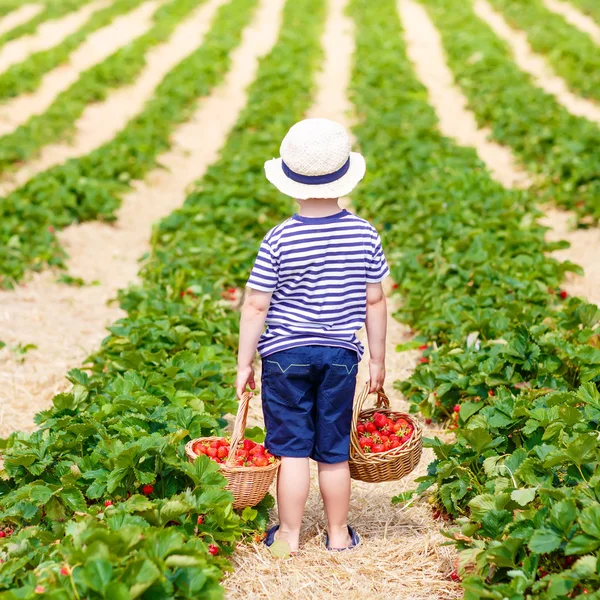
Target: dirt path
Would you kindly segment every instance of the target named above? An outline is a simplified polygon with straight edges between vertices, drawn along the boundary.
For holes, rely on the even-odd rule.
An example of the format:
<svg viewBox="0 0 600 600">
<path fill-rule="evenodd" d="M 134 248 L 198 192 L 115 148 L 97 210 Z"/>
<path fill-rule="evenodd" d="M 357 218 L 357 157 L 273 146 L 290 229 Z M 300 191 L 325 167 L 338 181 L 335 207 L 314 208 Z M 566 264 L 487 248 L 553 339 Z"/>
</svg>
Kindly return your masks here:
<svg viewBox="0 0 600 600">
<path fill-rule="evenodd" d="M 571 295 L 575 295 L 586 298 L 590 302 L 600 306 L 600 228 L 580 229 L 573 229 L 574 217 L 571 213 L 554 209 L 547 209 L 541 223 L 551 228 L 546 237 L 551 241 L 566 240 L 572 245 L 568 249 L 555 252 L 553 255 L 560 260 L 568 260 L 582 266 L 584 270 L 584 276 L 568 274 L 563 287 Z"/>
<path fill-rule="evenodd" d="M 82 72 L 103 61 L 109 56 L 148 30 L 152 24 L 152 15 L 160 4 L 160 0 L 150 0 L 127 14 L 117 18 L 113 22 L 90 35 L 83 44 L 70 55 L 68 63 L 60 66 L 44 76 L 39 87 L 34 93 L 18 97 L 0 106 L 0 136 L 9 134 L 33 116 L 43 113 L 52 103 L 59 94 L 76 82 Z"/>
<path fill-rule="evenodd" d="M 244 32 L 242 42 L 232 55 L 232 66 L 223 83 L 207 98 L 200 102 L 198 110 L 187 123 L 179 127 L 173 137 L 174 149 L 160 157 L 160 161 L 167 169 L 156 169 L 125 198 L 115 226 L 94 222 L 68 228 L 59 235 L 72 257 L 68 264 L 70 272 L 87 280 L 99 279 L 102 285 L 79 288 L 57 285 L 49 271 L 37 276 L 28 286 L 0 296 L 0 338 L 10 345 L 18 343 L 35 343 L 39 349 L 30 352 L 21 365 L 7 348 L 0 352 L 0 437 L 16 429 L 32 430 L 32 416 L 48 404 L 54 393 L 67 387 L 63 376 L 69 368 L 80 365 L 87 355 L 97 347 L 106 334 L 105 327 L 123 315 L 116 306 L 107 307 L 106 302 L 136 277 L 139 257 L 147 250 L 152 223 L 183 204 L 188 186 L 203 175 L 206 169 L 216 158 L 247 99 L 246 88 L 255 78 L 259 58 L 269 52 L 276 40 L 280 24 L 283 0 L 262 0 L 252 23 Z"/>
<path fill-rule="evenodd" d="M 529 176 L 517 164 L 509 148 L 489 140 L 490 129 L 480 129 L 473 114 L 467 109 L 468 101 L 455 83 L 453 75 L 446 62 L 441 38 L 423 6 L 414 0 L 398 0 L 398 8 L 404 27 L 408 54 L 420 80 L 428 90 L 429 102 L 433 107 L 439 119 L 439 127 L 443 135 L 453 138 L 460 145 L 473 147 L 482 161 L 486 163 L 493 176 L 506 187 L 526 187 L 529 183 Z"/>
<path fill-rule="evenodd" d="M 512 29 L 501 14 L 495 11 L 486 0 L 475 0 L 474 6 L 476 14 L 492 28 L 496 34 L 508 44 L 513 53 L 515 61 L 521 70 L 527 73 L 533 78 L 536 85 L 555 98 L 562 105 L 574 115 L 586 118 L 600 124 L 600 106 L 592 101 L 587 100 L 572 93 L 564 80 L 555 74 L 543 56 L 534 53 L 529 44 L 525 32 Z"/>
<path fill-rule="evenodd" d="M 45 22 L 38 27 L 35 33 L 21 37 L 5 44 L 0 50 L 0 74 L 13 65 L 21 62 L 33 53 L 49 49 L 63 41 L 63 39 L 78 30 L 89 18 L 95 12 L 109 5 L 110 0 L 96 0 L 71 13 L 59 19 Z"/>
<path fill-rule="evenodd" d="M 460 598 L 460 588 L 446 579 L 452 568 L 453 553 L 449 548 L 441 546 L 443 539 L 427 505 L 420 503 L 405 509 L 393 506 L 390 501 L 392 495 L 416 487 L 413 478 L 424 474 L 432 456 L 426 451 L 419 468 L 403 481 L 377 485 L 354 482 L 350 521 L 364 537 L 364 545 L 353 553 L 332 555 L 323 549 L 322 533 L 325 521 L 314 467 L 310 494 L 305 515 L 301 553 L 291 561 L 274 561 L 262 545 L 240 545 L 234 556 L 235 571 L 225 582 L 228 599 L 299 598 L 306 600 L 350 599 L 367 597 L 421 600 Z M 323 42 L 326 55 L 324 68 L 317 80 L 318 90 L 314 104 L 308 115 L 312 117 L 322 116 L 348 124 L 351 107 L 346 95 L 350 74 L 354 40 L 352 23 L 344 14 L 345 0 L 332 0 Z M 411 337 L 409 329 L 392 318 L 393 307 L 390 301 L 387 353 L 388 390 L 394 406 L 401 410 L 407 409 L 398 392 L 392 389 L 392 381 L 409 377 L 416 363 L 415 352 L 395 353 L 395 346 Z M 364 358 L 360 366 L 357 389 L 368 379 L 368 359 Z M 262 425 L 260 402 L 256 397 L 252 406 L 252 423 Z"/>
<path fill-rule="evenodd" d="M 446 63 L 440 36 L 424 8 L 414 0 L 398 0 L 398 7 L 405 28 L 408 53 L 419 77 L 428 90 L 430 102 L 434 108 L 439 119 L 442 134 L 452 138 L 461 145 L 474 147 L 495 178 L 506 187 L 521 187 L 527 184 L 527 174 L 519 170 L 509 149 L 486 139 L 489 133 L 488 129 L 479 129 L 473 115 L 467 108 L 467 100 L 455 83 L 451 72 Z M 571 215 L 564 211 L 543 207 L 546 215 L 542 223 L 551 228 L 547 235 L 548 239 L 570 241 L 571 248 L 555 253 L 558 260 L 569 260 L 584 267 L 585 276 L 569 275 L 564 287 L 572 295 L 579 295 L 595 303 L 600 303 L 600 262 L 597 258 L 600 253 L 600 229 L 574 230 L 569 227 Z"/>
<path fill-rule="evenodd" d="M 569 23 L 583 32 L 588 34 L 596 44 L 600 44 L 600 26 L 590 17 L 578 10 L 569 3 L 562 0 L 544 0 L 545 6 L 550 10 L 560 15 Z"/>
<path fill-rule="evenodd" d="M 7 174 L 0 182 L 0 194 L 5 195 L 26 182 L 35 175 L 51 167 L 77 157 L 87 154 L 110 140 L 126 125 L 128 121 L 141 111 L 167 73 L 199 46 L 208 30 L 217 11 L 228 0 L 209 0 L 197 9 L 175 29 L 168 41 L 155 47 L 147 54 L 145 67 L 133 84 L 119 89 L 109 94 L 105 101 L 89 105 L 75 125 L 76 130 L 71 143 L 61 143 L 45 146 L 38 158 L 27 163 L 16 172 Z"/>
<path fill-rule="evenodd" d="M 39 4 L 26 4 L 21 6 L 17 9 L 9 13 L 4 17 L 0 19 L 0 36 L 15 28 L 28 22 L 40 13 L 43 9 L 43 5 Z"/>
</svg>

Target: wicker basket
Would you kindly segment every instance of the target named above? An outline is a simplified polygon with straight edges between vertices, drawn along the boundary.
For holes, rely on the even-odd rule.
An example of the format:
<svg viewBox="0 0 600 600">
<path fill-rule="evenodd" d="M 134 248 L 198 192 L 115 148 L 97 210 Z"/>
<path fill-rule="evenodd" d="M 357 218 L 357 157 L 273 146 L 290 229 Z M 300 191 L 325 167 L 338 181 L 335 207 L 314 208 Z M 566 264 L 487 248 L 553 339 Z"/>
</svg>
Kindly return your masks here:
<svg viewBox="0 0 600 600">
<path fill-rule="evenodd" d="M 280 459 L 276 458 L 273 464 L 263 467 L 241 467 L 235 466 L 236 459 L 235 454 L 241 441 L 243 441 L 246 425 L 249 402 L 251 397 L 251 393 L 245 393 L 240 400 L 230 444 L 230 451 L 225 463 L 219 465 L 222 473 L 228 481 L 226 488 L 234 494 L 233 508 L 239 509 L 258 504 L 266 495 L 280 465 Z M 205 442 L 220 439 L 216 437 L 205 437 L 192 440 L 186 444 L 185 451 L 190 462 L 194 462 L 197 457 L 192 448 L 197 441 Z"/>
<path fill-rule="evenodd" d="M 422 451 L 422 429 L 419 423 L 409 415 L 391 410 L 389 400 L 383 390 L 379 391 L 376 403 L 374 408 L 363 410 L 363 406 L 369 394 L 369 382 L 357 398 L 354 408 L 350 444 L 350 458 L 349 462 L 351 477 L 356 480 L 375 483 L 398 480 L 410 473 L 419 463 Z M 364 453 L 358 442 L 357 424 L 360 420 L 372 417 L 376 411 L 395 419 L 402 417 L 412 424 L 414 428 L 413 436 L 402 446 L 385 452 L 373 454 Z"/>
</svg>

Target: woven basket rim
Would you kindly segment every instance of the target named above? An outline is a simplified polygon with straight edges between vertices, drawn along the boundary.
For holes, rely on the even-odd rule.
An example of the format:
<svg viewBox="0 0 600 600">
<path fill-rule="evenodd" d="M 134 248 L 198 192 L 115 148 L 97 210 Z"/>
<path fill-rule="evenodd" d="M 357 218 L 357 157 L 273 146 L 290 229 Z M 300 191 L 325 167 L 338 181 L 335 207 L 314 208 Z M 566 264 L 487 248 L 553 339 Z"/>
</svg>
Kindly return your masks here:
<svg viewBox="0 0 600 600">
<path fill-rule="evenodd" d="M 374 408 L 362 409 L 369 394 L 369 384 L 367 384 L 360 395 L 353 416 L 350 443 L 350 462 L 356 468 L 380 467 L 417 454 L 420 458 L 422 451 L 422 426 L 415 418 L 404 412 L 392 409 L 388 398 L 383 390 L 379 390 L 377 403 Z M 405 418 L 413 427 L 413 435 L 402 446 L 378 453 L 365 453 L 358 443 L 358 433 L 356 429 L 358 423 L 361 419 L 371 417 L 376 411 L 386 415 L 397 415 L 397 418 Z"/>
</svg>

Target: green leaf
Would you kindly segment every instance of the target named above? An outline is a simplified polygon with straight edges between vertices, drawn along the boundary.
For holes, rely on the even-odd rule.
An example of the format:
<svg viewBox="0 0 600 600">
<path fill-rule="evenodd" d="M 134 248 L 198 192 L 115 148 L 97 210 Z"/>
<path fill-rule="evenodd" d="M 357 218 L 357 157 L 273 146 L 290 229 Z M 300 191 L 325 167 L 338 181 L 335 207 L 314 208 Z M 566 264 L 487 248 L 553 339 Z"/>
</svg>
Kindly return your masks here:
<svg viewBox="0 0 600 600">
<path fill-rule="evenodd" d="M 291 548 L 289 543 L 285 540 L 279 539 L 275 539 L 273 543 L 269 548 L 271 555 L 276 558 L 288 558 L 291 554 Z"/>
<path fill-rule="evenodd" d="M 179 500 L 173 499 L 164 504 L 160 511 L 161 519 L 162 517 L 163 522 L 167 522 L 187 513 L 190 510 L 191 506 Z"/>
<path fill-rule="evenodd" d="M 250 507 L 245 507 L 242 512 L 241 516 L 243 520 L 247 522 L 250 521 L 254 521 L 258 515 L 258 511 Z"/>
<path fill-rule="evenodd" d="M 177 554 L 173 554 L 165 559 L 165 564 L 170 567 L 181 568 L 199 566 L 205 562 L 194 556 Z"/>
<path fill-rule="evenodd" d="M 554 531 L 550 529 L 544 528 L 534 532 L 528 544 L 530 550 L 538 554 L 545 554 L 550 553 L 558 549 L 562 542 L 561 537 Z"/>
<path fill-rule="evenodd" d="M 59 495 L 60 499 L 72 510 L 82 512 L 87 509 L 87 505 L 85 499 L 83 495 L 78 489 L 74 488 L 64 488 Z"/>
<path fill-rule="evenodd" d="M 584 579 L 590 578 L 596 574 L 597 565 L 598 561 L 597 557 L 593 556 L 584 556 L 576 561 L 572 566 L 572 570 L 577 574 L 579 578 Z"/>
<path fill-rule="evenodd" d="M 600 541 L 600 505 L 594 504 L 583 509 L 579 517 L 579 522 L 583 531 L 590 536 L 594 537 Z"/>
<path fill-rule="evenodd" d="M 245 438 L 261 444 L 264 443 L 265 437 L 265 431 L 260 427 L 256 426 L 251 428 L 246 428 L 245 433 Z"/>
<path fill-rule="evenodd" d="M 31 487 L 30 492 L 29 492 L 31 500 L 39 506 L 42 506 L 46 504 L 54 494 L 52 490 L 46 486 L 40 485 L 35 485 Z"/>
<path fill-rule="evenodd" d="M 521 506 L 525 506 L 534 500 L 536 494 L 537 488 L 523 488 L 514 490 L 511 494 L 511 499 L 518 503 Z"/>
<path fill-rule="evenodd" d="M 567 534 L 577 515 L 577 508 L 575 504 L 572 500 L 565 500 L 555 503 L 551 510 L 551 522 L 554 527 L 565 535 Z"/>
<path fill-rule="evenodd" d="M 111 580 L 113 567 L 109 561 L 100 558 L 95 559 L 89 559 L 86 563 L 83 570 L 83 579 L 87 586 L 98 593 L 103 594 Z"/>
<path fill-rule="evenodd" d="M 567 544 L 565 550 L 565 555 L 581 554 L 585 554 L 593 552 L 599 548 L 600 548 L 600 540 L 594 537 L 584 534 L 580 534 L 572 538 Z"/>
</svg>

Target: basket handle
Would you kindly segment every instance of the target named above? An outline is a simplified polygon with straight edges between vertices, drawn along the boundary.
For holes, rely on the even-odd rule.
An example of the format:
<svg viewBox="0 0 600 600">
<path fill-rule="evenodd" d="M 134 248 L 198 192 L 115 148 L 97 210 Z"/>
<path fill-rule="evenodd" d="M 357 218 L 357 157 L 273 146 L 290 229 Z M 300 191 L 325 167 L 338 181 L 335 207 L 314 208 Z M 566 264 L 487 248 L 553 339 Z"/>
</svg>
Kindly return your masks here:
<svg viewBox="0 0 600 600">
<path fill-rule="evenodd" d="M 244 392 L 239 402 L 238 409 L 233 429 L 230 445 L 230 450 L 226 462 L 226 466 L 234 466 L 236 451 L 238 448 L 238 444 L 244 439 L 249 403 L 252 396 L 252 392 Z"/>
<path fill-rule="evenodd" d="M 352 421 L 352 427 L 351 434 L 355 436 L 358 423 L 358 418 L 369 395 L 370 385 L 370 381 L 365 384 L 354 405 Z M 383 408 L 388 409 L 390 408 L 390 401 L 383 389 L 377 390 L 377 399 L 374 408 L 379 409 Z"/>
</svg>

